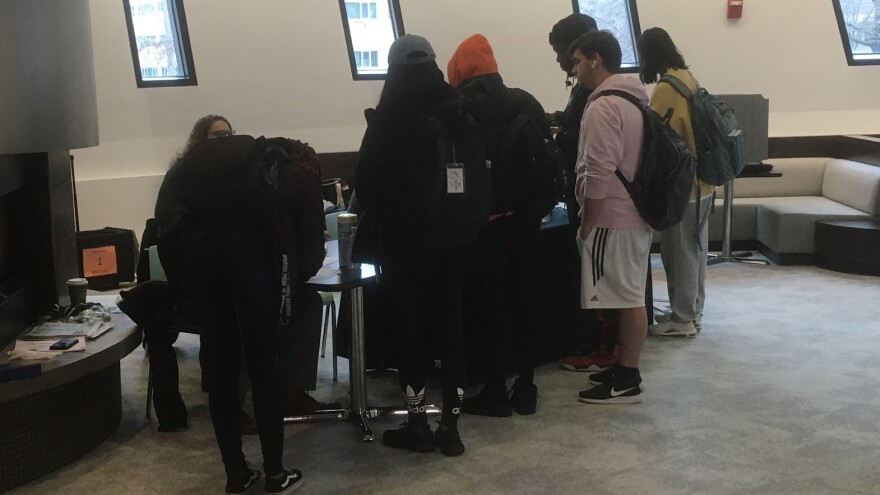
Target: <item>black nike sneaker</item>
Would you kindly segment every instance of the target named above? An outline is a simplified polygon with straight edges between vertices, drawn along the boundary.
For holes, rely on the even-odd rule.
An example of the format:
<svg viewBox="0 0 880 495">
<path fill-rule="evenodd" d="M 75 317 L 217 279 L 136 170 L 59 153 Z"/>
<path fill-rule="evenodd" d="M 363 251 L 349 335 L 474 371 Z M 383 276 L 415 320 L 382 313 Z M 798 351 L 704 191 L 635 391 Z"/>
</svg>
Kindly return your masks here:
<svg viewBox="0 0 880 495">
<path fill-rule="evenodd" d="M 600 372 L 595 373 L 588 375 L 588 381 L 591 385 L 596 386 L 602 386 L 608 384 L 610 384 L 614 375 L 614 368 L 612 367 Z M 638 377 L 639 386 L 642 392 L 646 389 L 640 375 Z"/>
<path fill-rule="evenodd" d="M 613 373 L 610 380 L 593 388 L 579 392 L 579 399 L 584 402 L 596 404 L 626 404 L 639 403 L 642 401 L 641 378 L 639 373 L 628 380 L 622 380 L 619 374 Z"/>
</svg>

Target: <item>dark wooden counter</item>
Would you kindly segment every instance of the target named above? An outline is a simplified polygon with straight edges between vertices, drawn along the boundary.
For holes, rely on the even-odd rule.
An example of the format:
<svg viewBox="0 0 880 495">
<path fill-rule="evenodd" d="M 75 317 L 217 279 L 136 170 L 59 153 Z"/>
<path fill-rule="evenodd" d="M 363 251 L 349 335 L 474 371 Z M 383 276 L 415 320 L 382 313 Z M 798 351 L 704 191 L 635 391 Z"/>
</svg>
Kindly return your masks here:
<svg viewBox="0 0 880 495">
<path fill-rule="evenodd" d="M 126 315 L 113 315 L 114 327 L 98 338 L 86 341 L 86 351 L 64 353 L 61 357 L 40 361 L 43 373 L 39 376 L 0 384 L 0 488 L 0 493 L 41 477 L 79 458 L 105 441 L 116 429 L 121 418 L 121 385 L 119 361 L 137 347 L 141 341 L 141 332 Z M 3 350 L 0 362 L 7 362 L 8 346 Z"/>
</svg>

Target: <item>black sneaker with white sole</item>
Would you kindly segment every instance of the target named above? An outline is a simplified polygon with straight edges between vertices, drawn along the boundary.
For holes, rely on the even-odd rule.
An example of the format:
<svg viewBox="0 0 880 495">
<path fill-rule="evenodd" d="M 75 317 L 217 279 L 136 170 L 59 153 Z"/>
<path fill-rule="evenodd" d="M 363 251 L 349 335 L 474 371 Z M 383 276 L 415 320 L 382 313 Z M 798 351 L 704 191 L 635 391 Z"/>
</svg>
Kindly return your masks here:
<svg viewBox="0 0 880 495">
<path fill-rule="evenodd" d="M 642 400 L 640 387 L 638 383 L 633 383 L 628 386 L 621 387 L 613 383 L 606 383 L 606 384 L 579 392 L 579 399 L 583 402 L 595 404 L 625 404 L 640 403 Z"/>
<path fill-rule="evenodd" d="M 266 476 L 265 483 L 264 493 L 268 495 L 286 495 L 301 487 L 303 482 L 303 476 L 302 472 L 296 469 L 283 469 L 279 475 L 271 476 Z"/>
<path fill-rule="evenodd" d="M 588 381 L 591 385 L 596 386 L 602 386 L 611 383 L 614 375 L 614 368 L 612 367 L 600 372 L 590 374 L 588 377 Z M 644 392 L 645 387 L 640 375 L 639 374 L 638 381 L 640 390 Z"/>
<path fill-rule="evenodd" d="M 258 470 L 248 469 L 237 475 L 227 477 L 227 481 L 225 489 L 225 493 L 228 495 L 241 495 L 249 493 L 254 489 L 261 476 L 261 472 Z"/>
</svg>

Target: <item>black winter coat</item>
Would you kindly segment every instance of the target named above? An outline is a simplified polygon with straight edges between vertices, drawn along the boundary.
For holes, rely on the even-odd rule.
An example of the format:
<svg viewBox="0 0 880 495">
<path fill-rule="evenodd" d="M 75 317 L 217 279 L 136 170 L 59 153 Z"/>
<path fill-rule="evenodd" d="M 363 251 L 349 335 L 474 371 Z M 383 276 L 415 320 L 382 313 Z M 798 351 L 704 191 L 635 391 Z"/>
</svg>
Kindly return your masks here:
<svg viewBox="0 0 880 495">
<path fill-rule="evenodd" d="M 503 167 L 512 166 L 502 162 L 507 157 L 501 157 L 499 149 L 501 140 L 511 124 L 521 111 L 529 115 L 539 126 L 546 140 L 551 138 L 550 126 L 543 107 L 530 93 L 518 88 L 509 88 L 504 85 L 502 78 L 497 72 L 464 80 L 459 88 L 467 104 L 468 111 L 484 131 L 486 138 L 486 154 L 492 165 L 494 183 L 499 183 L 495 178 L 496 173 Z M 503 199 L 498 188 L 494 188 L 490 205 L 490 214 L 506 213 L 510 208 Z"/>
<path fill-rule="evenodd" d="M 365 114 L 368 125 L 360 147 L 355 175 L 355 191 L 359 205 L 364 211 L 358 227 L 356 246 L 361 242 L 369 245 L 363 249 L 375 252 L 381 249 L 402 249 L 413 248 L 419 245 L 418 229 L 413 227 L 421 220 L 411 206 L 401 199 L 400 189 L 404 176 L 411 173 L 412 164 L 426 162 L 418 157 L 426 153 L 436 156 L 436 142 L 426 142 L 420 134 L 419 120 L 422 114 L 416 111 L 366 109 Z M 442 121 L 450 133 L 454 133 L 469 120 L 464 104 L 454 93 L 450 93 L 451 97 L 443 99 L 426 112 Z"/>
</svg>

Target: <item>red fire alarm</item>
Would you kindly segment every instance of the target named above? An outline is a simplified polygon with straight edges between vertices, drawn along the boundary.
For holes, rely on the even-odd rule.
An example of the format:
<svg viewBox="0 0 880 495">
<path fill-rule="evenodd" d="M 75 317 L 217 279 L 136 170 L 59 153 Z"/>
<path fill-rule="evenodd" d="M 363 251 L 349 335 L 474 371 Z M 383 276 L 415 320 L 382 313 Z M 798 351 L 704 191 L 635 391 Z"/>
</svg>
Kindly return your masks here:
<svg viewBox="0 0 880 495">
<path fill-rule="evenodd" d="M 740 19 L 742 16 L 743 0 L 728 0 L 727 19 Z"/>
</svg>

